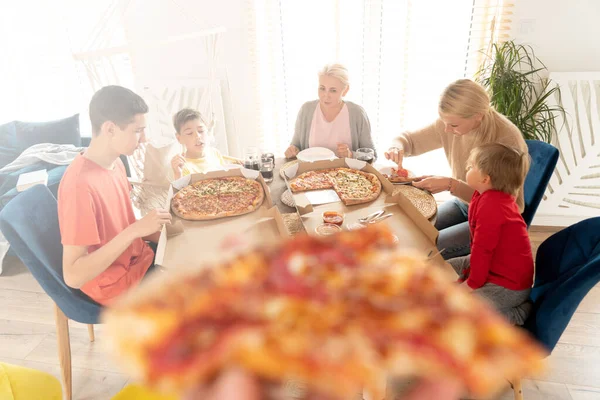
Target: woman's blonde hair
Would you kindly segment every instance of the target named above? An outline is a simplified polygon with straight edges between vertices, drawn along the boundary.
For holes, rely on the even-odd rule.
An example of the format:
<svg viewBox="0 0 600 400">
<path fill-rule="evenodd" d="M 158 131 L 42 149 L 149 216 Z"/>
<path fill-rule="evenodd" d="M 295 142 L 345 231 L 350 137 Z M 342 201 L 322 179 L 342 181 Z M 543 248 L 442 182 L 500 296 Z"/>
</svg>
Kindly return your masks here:
<svg viewBox="0 0 600 400">
<path fill-rule="evenodd" d="M 496 112 L 490 104 L 490 99 L 488 94 L 484 88 L 479 84 L 469 79 L 459 79 L 446 87 L 441 95 L 437 111 L 441 114 L 451 115 L 463 118 L 470 118 L 478 114 L 482 115 L 482 120 L 478 131 L 482 134 L 477 137 L 476 143 L 481 143 L 495 140 L 496 136 L 496 128 L 494 122 L 493 114 Z"/>
<path fill-rule="evenodd" d="M 349 77 L 347 68 L 341 64 L 328 64 L 320 71 L 318 75 L 319 77 L 326 76 L 330 76 L 336 78 L 340 80 L 342 84 L 344 89 L 349 86 Z"/>
<path fill-rule="evenodd" d="M 491 180 L 491 186 L 495 189 L 516 196 L 522 187 L 529 168 L 529 154 L 503 144 L 497 143 L 489 143 L 478 146 L 472 150 L 468 161 L 468 165 L 475 166 L 484 174 L 489 176 Z"/>
</svg>

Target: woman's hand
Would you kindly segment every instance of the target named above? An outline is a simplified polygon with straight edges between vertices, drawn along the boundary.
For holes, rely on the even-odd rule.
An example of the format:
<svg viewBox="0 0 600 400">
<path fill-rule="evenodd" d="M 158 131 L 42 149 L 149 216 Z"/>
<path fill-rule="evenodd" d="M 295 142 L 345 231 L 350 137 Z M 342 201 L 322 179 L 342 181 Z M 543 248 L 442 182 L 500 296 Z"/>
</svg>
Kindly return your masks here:
<svg viewBox="0 0 600 400">
<path fill-rule="evenodd" d="M 346 157 L 350 158 L 352 157 L 352 153 L 348 145 L 343 143 L 338 143 L 337 146 L 337 156 L 340 158 L 346 158 Z"/>
<path fill-rule="evenodd" d="M 181 178 L 184 165 L 185 165 L 185 155 L 183 152 L 182 154 L 178 154 L 173 157 L 171 161 L 171 166 L 173 170 L 174 174 L 174 179 L 176 180 L 180 178 Z"/>
<path fill-rule="evenodd" d="M 402 163 L 403 163 L 404 154 L 404 150 L 400 149 L 393 147 L 395 148 L 390 148 L 387 153 L 386 151 L 384 154 L 386 159 L 390 160 L 397 164 L 399 168 L 399 169 L 403 169 Z"/>
<path fill-rule="evenodd" d="M 300 151 L 296 146 L 292 145 L 290 145 L 286 150 L 284 154 L 287 159 L 294 158 Z"/>
<path fill-rule="evenodd" d="M 413 182 L 413 186 L 422 189 L 426 190 L 433 194 L 442 192 L 448 190 L 451 182 L 451 178 L 446 177 L 432 176 L 425 176 L 417 178 Z"/>
</svg>

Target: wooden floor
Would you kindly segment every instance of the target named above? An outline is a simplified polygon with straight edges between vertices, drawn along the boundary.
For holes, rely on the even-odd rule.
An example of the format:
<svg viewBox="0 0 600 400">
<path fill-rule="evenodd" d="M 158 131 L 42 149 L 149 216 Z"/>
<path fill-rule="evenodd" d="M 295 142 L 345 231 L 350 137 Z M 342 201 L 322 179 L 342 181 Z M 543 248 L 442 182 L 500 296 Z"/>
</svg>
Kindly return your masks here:
<svg viewBox="0 0 600 400">
<path fill-rule="evenodd" d="M 11 258 L 5 261 L 3 273 L 0 277 L 0 360 L 48 372 L 59 377 L 59 370 L 53 308 L 52 302 L 18 259 Z M 588 295 L 580 306 L 549 360 L 549 371 L 541 380 L 524 382 L 525 400 L 600 400 L 600 286 L 596 286 Z M 104 355 L 102 327 L 97 325 L 96 342 L 90 344 L 86 327 L 76 323 L 71 323 L 71 337 L 73 372 L 73 391 L 75 400 L 109 399 L 126 385 L 128 378 Z M 536 230 L 530 233 L 534 249 L 551 233 Z M 500 399 L 512 399 L 512 393 L 507 392 Z"/>
</svg>

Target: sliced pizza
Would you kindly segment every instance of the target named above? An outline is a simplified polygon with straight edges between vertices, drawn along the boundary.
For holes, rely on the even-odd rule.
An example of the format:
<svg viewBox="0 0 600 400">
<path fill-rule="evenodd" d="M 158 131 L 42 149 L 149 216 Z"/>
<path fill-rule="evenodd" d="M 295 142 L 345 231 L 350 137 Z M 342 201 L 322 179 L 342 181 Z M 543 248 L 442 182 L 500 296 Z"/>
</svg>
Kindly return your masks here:
<svg viewBox="0 0 600 400">
<path fill-rule="evenodd" d="M 309 171 L 302 174 L 295 178 L 290 181 L 290 185 L 291 191 L 295 193 L 300 192 L 312 190 L 316 190 L 329 189 L 333 188 L 333 184 L 331 179 L 328 174 L 329 170 L 320 170 L 318 171 Z"/>
<path fill-rule="evenodd" d="M 345 205 L 354 205 L 372 201 L 378 198 L 381 192 L 381 183 L 375 175 L 361 171 L 354 170 L 347 168 L 339 168 L 329 175 L 333 178 L 334 188 Z"/>
<path fill-rule="evenodd" d="M 262 186 L 257 181 L 241 177 L 227 177 L 202 180 L 198 181 L 179 190 L 173 197 L 171 204 L 171 208 L 175 215 L 185 220 L 208 220 L 232 216 L 242 215 L 254 211 L 261 206 L 264 200 L 264 194 Z"/>
<path fill-rule="evenodd" d="M 179 391 L 210 381 L 225 368 L 235 365 L 269 381 L 300 380 L 314 390 L 339 399 L 348 398 L 362 388 L 381 399 L 379 383 L 386 374 L 411 377 L 449 377 L 458 381 L 474 396 L 491 396 L 504 386 L 503 379 L 539 372 L 545 352 L 529 336 L 512 327 L 483 301 L 447 279 L 446 275 L 422 258 L 406 254 L 393 247 L 390 232 L 384 224 L 376 224 L 361 230 L 324 237 L 301 236 L 279 244 L 249 251 L 211 268 L 201 268 L 159 279 L 132 292 L 105 312 L 104 317 L 112 351 L 129 373 L 150 386 Z"/>
<path fill-rule="evenodd" d="M 334 189 L 342 201 L 346 205 L 353 205 L 365 203 L 377 199 L 381 192 L 381 183 L 375 175 L 365 172 L 348 168 L 334 168 L 322 170 L 305 172 L 290 181 L 289 184 L 292 192 L 296 193 L 313 190 Z"/>
</svg>

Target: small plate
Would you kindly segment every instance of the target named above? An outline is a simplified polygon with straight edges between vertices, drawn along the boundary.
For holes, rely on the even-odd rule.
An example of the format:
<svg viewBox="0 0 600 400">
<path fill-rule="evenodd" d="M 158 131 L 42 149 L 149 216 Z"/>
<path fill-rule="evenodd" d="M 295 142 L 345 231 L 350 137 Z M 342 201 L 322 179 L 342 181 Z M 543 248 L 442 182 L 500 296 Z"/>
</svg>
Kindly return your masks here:
<svg viewBox="0 0 600 400">
<path fill-rule="evenodd" d="M 341 227 L 337 225 L 326 223 L 325 223 L 316 227 L 315 232 L 320 236 L 329 236 L 342 231 Z"/>
<path fill-rule="evenodd" d="M 321 147 L 312 147 L 314 148 L 309 148 L 302 151 L 297 154 L 297 159 L 304 162 L 311 162 L 323 160 L 332 160 L 336 158 L 334 152 L 329 149 Z"/>
</svg>

